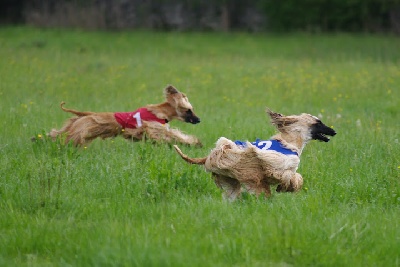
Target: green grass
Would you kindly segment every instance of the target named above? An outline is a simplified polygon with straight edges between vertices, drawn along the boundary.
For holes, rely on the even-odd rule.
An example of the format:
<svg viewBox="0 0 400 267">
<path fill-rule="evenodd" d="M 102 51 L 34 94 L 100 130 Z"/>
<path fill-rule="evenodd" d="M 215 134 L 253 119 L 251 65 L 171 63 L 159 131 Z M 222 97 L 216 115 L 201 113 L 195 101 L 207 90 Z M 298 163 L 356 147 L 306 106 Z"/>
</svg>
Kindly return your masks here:
<svg viewBox="0 0 400 267">
<path fill-rule="evenodd" d="M 88 32 L 61 30 L 45 30 L 12 27 L 0 29 L 0 222 L 0 266 L 400 266 L 400 66 L 400 38 L 389 36 L 347 35 L 266 35 L 198 33 Z M 338 133 L 329 143 L 312 142 L 305 148 L 299 170 L 305 180 L 303 189 L 297 194 L 274 194 L 269 200 L 246 194 L 234 203 L 226 203 L 207 172 L 198 166 L 191 166 L 181 160 L 170 145 L 127 142 L 121 138 L 103 141 L 97 140 L 87 148 L 80 150 L 44 140 L 32 144 L 30 137 L 44 133 L 54 127 L 60 127 L 68 115 L 60 110 L 59 103 L 66 100 L 67 107 L 96 111 L 130 111 L 145 104 L 162 102 L 162 88 L 170 83 L 187 94 L 202 122 L 196 126 L 174 121 L 170 124 L 203 140 L 204 148 L 181 147 L 190 156 L 206 156 L 220 135 L 231 139 L 252 140 L 258 137 L 267 138 L 275 132 L 264 112 L 266 107 L 288 115 L 305 112 L 320 116 L 325 123 L 334 127 Z"/>
</svg>

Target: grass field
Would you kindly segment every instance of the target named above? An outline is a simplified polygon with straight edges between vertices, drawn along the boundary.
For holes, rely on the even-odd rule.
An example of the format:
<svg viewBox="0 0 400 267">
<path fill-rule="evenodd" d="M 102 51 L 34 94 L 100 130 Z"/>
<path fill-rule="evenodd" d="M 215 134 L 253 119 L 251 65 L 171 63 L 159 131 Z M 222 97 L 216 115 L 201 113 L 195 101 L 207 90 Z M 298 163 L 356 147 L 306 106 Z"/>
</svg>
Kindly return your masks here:
<svg viewBox="0 0 400 267">
<path fill-rule="evenodd" d="M 44 30 L 12 27 L 0 29 L 0 266 L 372 266 L 400 266 L 400 38 L 389 36 L 346 35 L 270 35 L 195 33 L 105 32 L 88 32 L 61 30 Z M 266 138 L 275 133 L 264 111 L 266 107 L 287 115 L 305 112 L 318 116 L 339 133 L 329 143 L 311 142 L 304 150 L 299 171 L 305 179 L 303 190 L 295 194 L 274 192 L 272 197 L 267 199 L 246 194 L 236 202 L 226 203 L 210 177 L 201 167 L 188 165 L 180 159 L 171 146 L 164 144 L 132 143 L 119 138 L 103 141 L 97 140 L 86 148 L 78 149 L 45 141 L 34 143 L 29 139 L 61 126 L 68 115 L 60 110 L 59 103 L 64 100 L 70 108 L 95 111 L 131 111 L 145 104 L 162 102 L 162 89 L 170 83 L 187 94 L 202 122 L 196 126 L 174 121 L 170 125 L 200 137 L 204 148 L 181 147 L 189 156 L 205 156 L 221 135 L 234 140 Z"/>
</svg>

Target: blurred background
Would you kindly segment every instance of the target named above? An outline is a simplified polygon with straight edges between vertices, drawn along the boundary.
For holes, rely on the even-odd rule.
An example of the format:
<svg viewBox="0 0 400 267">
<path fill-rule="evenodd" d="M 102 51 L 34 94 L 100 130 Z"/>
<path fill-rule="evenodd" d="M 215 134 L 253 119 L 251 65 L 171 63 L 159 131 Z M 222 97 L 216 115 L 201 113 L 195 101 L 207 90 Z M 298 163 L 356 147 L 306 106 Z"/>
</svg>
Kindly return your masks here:
<svg viewBox="0 0 400 267">
<path fill-rule="evenodd" d="M 66 27 L 71 28 L 113 30 L 140 29 L 147 29 L 169 31 L 223 31 L 276 32 L 298 31 L 317 32 L 334 32 L 339 31 L 354 32 L 389 33 L 400 34 L 400 0 L 283 0 L 217 0 L 213 1 L 189 0 L 0 0 L 0 25 L 20 24 L 43 27 Z"/>
</svg>

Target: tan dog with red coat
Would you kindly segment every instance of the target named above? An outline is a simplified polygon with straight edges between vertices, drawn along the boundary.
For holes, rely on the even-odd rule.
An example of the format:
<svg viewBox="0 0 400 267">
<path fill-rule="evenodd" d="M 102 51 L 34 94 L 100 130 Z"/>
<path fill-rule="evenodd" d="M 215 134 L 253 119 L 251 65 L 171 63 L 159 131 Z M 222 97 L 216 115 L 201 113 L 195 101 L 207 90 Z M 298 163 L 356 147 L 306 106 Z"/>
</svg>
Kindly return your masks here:
<svg viewBox="0 0 400 267">
<path fill-rule="evenodd" d="M 66 134 L 66 143 L 72 141 L 75 146 L 80 146 L 89 144 L 92 140 L 99 138 L 106 139 L 120 135 L 127 139 L 138 141 L 144 138 L 160 141 L 175 143 L 175 142 L 190 145 L 201 146 L 201 142 L 195 136 L 187 135 L 176 129 L 169 128 L 168 122 L 175 119 L 189 123 L 196 124 L 201 120 L 193 113 L 193 108 L 186 95 L 180 92 L 174 87 L 170 85 L 164 89 L 166 101 L 159 104 L 153 104 L 147 105 L 132 112 L 84 112 L 63 108 L 64 102 L 61 103 L 61 108 L 66 112 L 74 113 L 77 116 L 67 120 L 63 127 L 59 130 L 53 129 L 48 135 L 54 139 L 59 135 Z"/>
</svg>

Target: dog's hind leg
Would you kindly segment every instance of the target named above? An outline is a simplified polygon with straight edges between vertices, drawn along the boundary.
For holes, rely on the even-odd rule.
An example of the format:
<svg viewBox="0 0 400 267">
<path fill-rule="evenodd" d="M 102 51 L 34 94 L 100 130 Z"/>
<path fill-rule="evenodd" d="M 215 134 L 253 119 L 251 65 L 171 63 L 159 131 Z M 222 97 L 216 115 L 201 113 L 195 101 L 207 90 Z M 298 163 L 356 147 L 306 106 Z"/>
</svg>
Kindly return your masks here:
<svg viewBox="0 0 400 267">
<path fill-rule="evenodd" d="M 72 141 L 75 146 L 80 146 L 89 144 L 90 142 L 103 134 L 105 130 L 104 127 L 97 122 L 95 117 L 91 116 L 83 116 L 85 117 L 80 117 L 75 120 L 66 130 L 67 136 L 65 142 L 66 144 Z"/>
<path fill-rule="evenodd" d="M 213 178 L 216 185 L 223 190 L 224 190 L 224 198 L 230 201 L 234 201 L 241 193 L 241 185 L 239 181 L 235 179 L 225 176 L 214 173 L 212 173 Z"/>
<path fill-rule="evenodd" d="M 64 133 L 68 133 L 70 130 L 72 126 L 77 119 L 79 119 L 78 117 L 74 117 L 67 120 L 61 129 L 57 130 L 58 129 L 53 129 L 46 135 L 50 137 L 54 142 L 58 136 Z"/>
<path fill-rule="evenodd" d="M 260 193 L 264 193 L 266 198 L 271 196 L 271 190 L 270 185 L 266 180 L 262 180 L 260 185 L 260 189 L 258 193 L 257 191 L 257 195 L 262 194 Z"/>
<path fill-rule="evenodd" d="M 53 129 L 46 135 L 49 136 L 54 142 L 58 136 L 64 133 L 68 133 L 67 139 L 68 139 L 67 143 L 72 137 L 70 133 L 72 128 L 72 132 L 73 130 L 75 122 L 80 119 L 80 117 L 91 115 L 96 113 L 92 112 L 82 112 L 70 109 L 64 108 L 64 106 L 65 102 L 61 102 L 60 106 L 63 111 L 67 112 L 72 113 L 78 116 L 79 117 L 74 117 L 67 120 L 64 124 L 62 128 L 58 130 L 57 129 Z M 75 140 L 74 143 L 76 143 Z"/>
<path fill-rule="evenodd" d="M 75 132 L 73 133 L 69 133 L 66 138 L 65 143 L 65 144 L 69 144 L 67 143 L 72 142 L 74 146 L 78 147 L 79 146 L 86 146 L 90 143 L 95 139 L 98 137 L 90 137 L 85 134 L 86 133 L 79 132 Z"/>
</svg>

